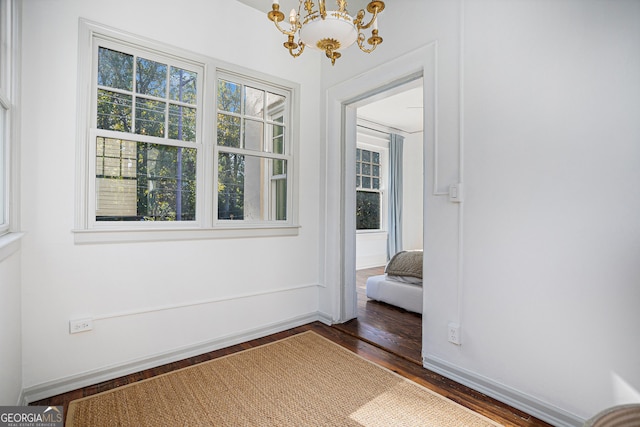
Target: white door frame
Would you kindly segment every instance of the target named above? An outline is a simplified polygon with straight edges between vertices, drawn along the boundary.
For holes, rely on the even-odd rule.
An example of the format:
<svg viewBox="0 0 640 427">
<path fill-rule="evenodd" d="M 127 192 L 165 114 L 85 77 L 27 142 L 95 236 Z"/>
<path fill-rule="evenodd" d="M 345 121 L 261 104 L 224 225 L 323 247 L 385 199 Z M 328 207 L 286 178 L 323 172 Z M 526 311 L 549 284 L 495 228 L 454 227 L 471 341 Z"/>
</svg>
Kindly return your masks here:
<svg viewBox="0 0 640 427">
<path fill-rule="evenodd" d="M 326 202 L 324 262 L 324 282 L 330 290 L 333 322 L 341 323 L 357 317 L 357 310 L 355 272 L 355 168 L 350 166 L 355 164 L 356 130 L 356 111 L 358 104 L 392 88 L 409 82 L 419 77 L 423 78 L 424 161 L 425 166 L 430 147 L 434 147 L 437 129 L 436 115 L 437 99 L 437 41 L 429 44 L 353 78 L 327 89 L 326 144 L 326 177 L 325 198 Z M 424 192 L 427 193 L 429 174 L 425 173 Z M 425 197 L 424 216 L 427 212 L 427 198 Z"/>
</svg>

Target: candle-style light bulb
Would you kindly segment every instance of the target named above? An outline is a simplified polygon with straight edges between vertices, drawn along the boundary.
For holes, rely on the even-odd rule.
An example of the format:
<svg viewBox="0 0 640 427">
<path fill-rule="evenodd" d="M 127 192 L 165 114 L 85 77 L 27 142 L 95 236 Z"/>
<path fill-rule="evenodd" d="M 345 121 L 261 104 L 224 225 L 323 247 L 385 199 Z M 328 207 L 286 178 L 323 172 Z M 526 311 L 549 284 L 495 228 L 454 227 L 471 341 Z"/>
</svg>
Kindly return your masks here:
<svg viewBox="0 0 640 427">
<path fill-rule="evenodd" d="M 279 5 L 279 0 L 273 0 L 273 5 Z"/>
<path fill-rule="evenodd" d="M 295 9 L 292 9 L 289 16 L 289 20 L 291 25 L 295 25 L 296 21 L 296 13 Z"/>
<path fill-rule="evenodd" d="M 378 27 L 377 16 L 373 23 L 373 30 L 378 30 Z"/>
</svg>

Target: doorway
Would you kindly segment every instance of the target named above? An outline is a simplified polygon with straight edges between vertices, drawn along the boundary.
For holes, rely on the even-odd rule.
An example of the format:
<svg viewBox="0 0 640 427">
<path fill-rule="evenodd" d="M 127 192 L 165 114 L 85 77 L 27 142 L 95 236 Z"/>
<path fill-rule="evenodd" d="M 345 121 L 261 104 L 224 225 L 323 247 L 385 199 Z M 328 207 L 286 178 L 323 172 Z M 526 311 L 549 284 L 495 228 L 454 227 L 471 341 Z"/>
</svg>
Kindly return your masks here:
<svg viewBox="0 0 640 427">
<path fill-rule="evenodd" d="M 383 273 L 389 257 L 396 252 L 388 248 L 387 240 L 399 230 L 401 235 L 398 250 L 423 250 L 423 184 L 424 180 L 423 93 L 423 80 L 420 75 L 412 80 L 400 83 L 355 103 L 356 109 L 356 123 L 347 120 L 346 134 L 356 134 L 355 144 L 346 144 L 345 150 L 356 153 L 346 157 L 355 157 L 355 186 L 352 190 L 356 195 L 347 198 L 355 201 L 355 205 L 345 209 L 355 213 L 355 285 L 352 290 L 357 307 L 356 318 L 335 326 L 342 330 L 421 365 L 422 327 L 422 316 L 414 310 L 410 311 L 397 304 L 367 295 L 366 284 L 369 277 L 388 279 Z M 402 146 L 396 168 L 389 166 L 390 146 Z M 394 201 L 400 214 L 395 216 L 388 213 Z M 398 185 L 400 194 L 392 197 L 390 189 Z M 415 286 L 403 283 L 399 286 Z M 392 216 L 399 221 L 394 223 Z"/>
<path fill-rule="evenodd" d="M 328 88 L 326 95 L 325 125 L 323 129 L 323 177 L 321 189 L 324 199 L 322 236 L 320 248 L 322 271 L 321 278 L 323 285 L 321 292 L 324 310 L 323 316 L 329 324 L 341 324 L 357 317 L 356 281 L 355 196 L 355 170 L 357 110 L 359 102 L 365 100 L 373 102 L 376 96 L 388 90 L 419 78 L 423 78 L 423 109 L 424 129 L 423 134 L 424 170 L 430 172 L 424 174 L 423 212 L 425 218 L 429 218 L 429 208 L 431 201 L 427 196 L 433 185 L 432 179 L 435 174 L 433 162 L 437 131 L 436 120 L 437 92 L 437 41 L 428 44 Z M 426 226 L 423 230 L 423 242 L 428 243 Z M 426 244 L 425 254 L 430 253 Z M 428 255 L 423 265 L 428 263 Z"/>
</svg>

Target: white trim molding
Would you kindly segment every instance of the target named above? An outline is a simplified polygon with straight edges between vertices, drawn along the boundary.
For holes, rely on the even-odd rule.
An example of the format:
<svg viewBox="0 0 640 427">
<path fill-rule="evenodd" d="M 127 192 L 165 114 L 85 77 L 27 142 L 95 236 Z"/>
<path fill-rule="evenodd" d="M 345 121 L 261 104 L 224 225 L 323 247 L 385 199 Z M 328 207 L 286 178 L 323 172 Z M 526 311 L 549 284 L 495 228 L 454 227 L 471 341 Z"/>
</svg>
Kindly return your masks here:
<svg viewBox="0 0 640 427">
<path fill-rule="evenodd" d="M 267 291 L 254 292 L 234 295 L 218 298 L 209 299 L 155 307 L 142 308 L 136 310 L 106 314 L 92 317 L 92 320 L 97 321 L 106 320 L 120 317 L 124 317 L 140 315 L 162 311 L 173 310 L 191 307 L 241 299 L 251 298 L 260 296 L 293 291 L 310 288 L 315 288 L 318 284 L 304 284 L 300 285 L 275 289 L 271 289 Z"/>
<path fill-rule="evenodd" d="M 423 81 L 424 123 L 423 142 L 425 149 L 436 153 L 437 135 L 437 40 L 424 46 L 328 89 L 324 133 L 322 140 L 325 144 L 323 158 L 326 175 L 321 187 L 325 210 L 324 227 L 326 239 L 323 246 L 323 283 L 333 284 L 329 297 L 331 301 L 332 317 L 335 321 L 344 322 L 356 316 L 357 306 L 355 302 L 355 216 L 353 211 L 355 204 L 355 192 L 349 190 L 355 188 L 355 168 L 346 166 L 355 163 L 355 150 L 348 149 L 356 146 L 356 107 L 395 87 L 405 84 L 422 77 Z M 432 185 L 429 178 L 428 186 Z"/>
<path fill-rule="evenodd" d="M 252 340 L 293 328 L 316 321 L 326 323 L 326 316 L 318 312 L 309 313 L 229 335 L 202 342 L 143 358 L 123 363 L 105 367 L 50 381 L 26 388 L 22 392 L 22 405 L 73 390 L 159 366 Z"/>
<path fill-rule="evenodd" d="M 426 354 L 423 358 L 423 367 L 489 396 L 551 424 L 557 427 L 575 427 L 582 426 L 585 420 L 573 414 L 514 389 L 510 387 L 468 370 L 452 364 L 433 355 Z"/>
<path fill-rule="evenodd" d="M 0 236 L 0 263 L 4 260 L 20 249 L 21 241 L 25 233 L 11 233 Z"/>
</svg>

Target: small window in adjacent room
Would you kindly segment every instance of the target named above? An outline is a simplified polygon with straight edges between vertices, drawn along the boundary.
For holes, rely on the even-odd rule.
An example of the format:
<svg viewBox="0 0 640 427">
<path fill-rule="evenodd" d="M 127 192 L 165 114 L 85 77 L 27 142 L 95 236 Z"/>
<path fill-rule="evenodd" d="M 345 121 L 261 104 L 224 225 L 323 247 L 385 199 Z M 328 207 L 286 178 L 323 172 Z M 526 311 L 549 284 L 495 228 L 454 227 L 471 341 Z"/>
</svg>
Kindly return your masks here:
<svg viewBox="0 0 640 427">
<path fill-rule="evenodd" d="M 381 229 L 382 206 L 381 199 L 381 152 L 358 148 L 356 154 L 356 230 L 377 230 Z"/>
</svg>

